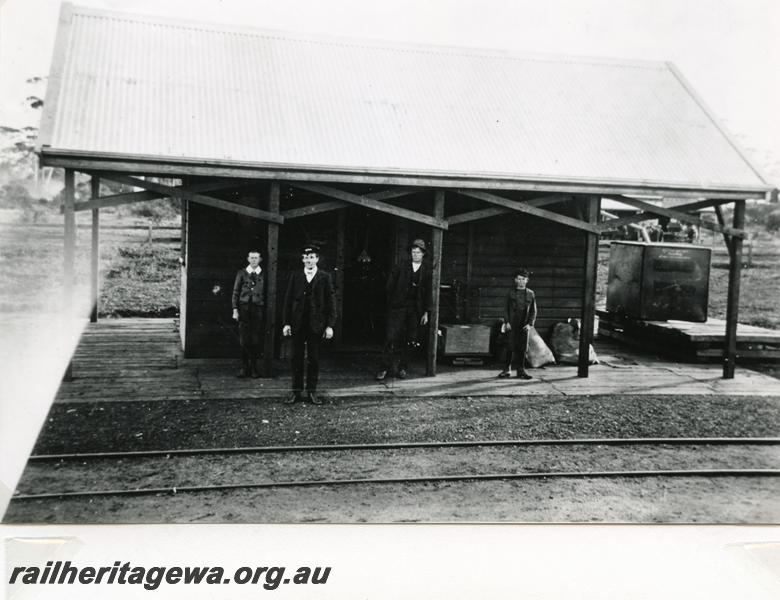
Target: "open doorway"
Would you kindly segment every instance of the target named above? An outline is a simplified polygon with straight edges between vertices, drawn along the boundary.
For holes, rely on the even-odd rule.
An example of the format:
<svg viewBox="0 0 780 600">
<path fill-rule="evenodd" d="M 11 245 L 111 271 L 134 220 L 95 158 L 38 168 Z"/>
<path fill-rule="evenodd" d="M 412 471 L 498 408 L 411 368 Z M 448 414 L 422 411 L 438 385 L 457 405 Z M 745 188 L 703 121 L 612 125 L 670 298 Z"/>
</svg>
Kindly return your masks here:
<svg viewBox="0 0 780 600">
<path fill-rule="evenodd" d="M 343 344 L 350 349 L 376 349 L 383 343 L 386 314 L 385 283 L 393 263 L 395 243 L 396 220 L 392 215 L 355 207 L 347 210 L 346 225 L 343 308 Z"/>
</svg>

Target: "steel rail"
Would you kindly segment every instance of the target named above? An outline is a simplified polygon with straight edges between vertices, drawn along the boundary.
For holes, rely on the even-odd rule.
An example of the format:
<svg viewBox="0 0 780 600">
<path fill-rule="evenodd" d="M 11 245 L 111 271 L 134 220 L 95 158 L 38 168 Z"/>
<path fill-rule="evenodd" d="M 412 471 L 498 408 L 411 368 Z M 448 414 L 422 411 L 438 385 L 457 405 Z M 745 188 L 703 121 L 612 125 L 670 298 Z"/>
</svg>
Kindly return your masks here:
<svg viewBox="0 0 780 600">
<path fill-rule="evenodd" d="M 20 494 L 12 496 L 11 501 L 23 501 L 85 497 L 154 495 L 249 489 L 307 487 L 345 485 L 366 485 L 477 481 L 570 478 L 612 478 L 667 477 L 780 477 L 780 469 L 695 469 L 691 470 L 604 471 L 582 472 L 545 472 L 503 473 L 479 475 L 461 475 L 388 478 L 309 480 L 193 486 L 107 490 L 100 490 L 35 494 Z"/>
<path fill-rule="evenodd" d="M 780 444 L 780 438 L 772 437 L 749 438 L 743 437 L 687 438 L 676 437 L 672 438 L 617 438 L 553 439 L 489 440 L 440 442 L 408 442 L 365 444 L 338 444 L 283 446 L 262 446 L 139 451 L 91 453 L 43 454 L 30 455 L 29 461 L 75 460 L 94 459 L 158 457 L 219 454 L 304 452 L 315 451 L 377 450 L 392 450 L 410 448 L 426 448 L 512 446 L 563 445 L 775 445 Z"/>
</svg>

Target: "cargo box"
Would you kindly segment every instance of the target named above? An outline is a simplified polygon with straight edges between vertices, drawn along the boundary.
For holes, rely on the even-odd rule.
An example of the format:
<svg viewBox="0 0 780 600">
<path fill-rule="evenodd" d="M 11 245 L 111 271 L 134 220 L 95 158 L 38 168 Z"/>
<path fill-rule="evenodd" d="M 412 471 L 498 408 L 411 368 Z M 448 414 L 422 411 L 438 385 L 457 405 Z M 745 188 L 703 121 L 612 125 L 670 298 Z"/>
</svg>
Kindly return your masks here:
<svg viewBox="0 0 780 600">
<path fill-rule="evenodd" d="M 612 242 L 610 253 L 606 309 L 611 312 L 645 320 L 679 320 L 697 322 L 706 322 L 707 318 L 711 249 L 688 244 L 625 242 Z"/>
</svg>

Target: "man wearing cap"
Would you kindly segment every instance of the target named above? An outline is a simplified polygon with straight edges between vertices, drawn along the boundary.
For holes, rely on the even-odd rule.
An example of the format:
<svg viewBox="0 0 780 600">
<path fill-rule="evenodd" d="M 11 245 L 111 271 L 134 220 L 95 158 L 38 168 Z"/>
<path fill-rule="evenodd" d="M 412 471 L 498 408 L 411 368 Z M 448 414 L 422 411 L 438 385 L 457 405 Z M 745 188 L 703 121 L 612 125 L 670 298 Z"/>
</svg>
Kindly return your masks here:
<svg viewBox="0 0 780 600">
<path fill-rule="evenodd" d="M 321 339 L 332 339 L 336 316 L 336 301 L 334 288 L 330 274 L 318 268 L 319 248 L 313 245 L 307 245 L 302 250 L 303 269 L 292 273 L 288 282 L 283 307 L 283 336 L 292 338 L 292 393 L 284 403 L 291 404 L 300 401 L 304 388 L 304 354 L 308 356 L 306 363 L 306 390 L 308 398 L 314 404 L 322 404 L 322 400 L 317 396 L 317 386 L 319 371 L 319 350 Z"/>
<path fill-rule="evenodd" d="M 389 372 L 395 372 L 400 379 L 406 378 L 411 347 L 417 345 L 417 329 L 419 325 L 426 325 L 432 302 L 430 269 L 423 263 L 426 248 L 425 241 L 416 238 L 409 248 L 411 260 L 393 268 L 388 278 L 386 286 L 388 310 L 386 332 L 386 338 L 381 368 L 376 377 L 379 381 L 384 380 Z"/>
<path fill-rule="evenodd" d="M 534 292 L 527 287 L 530 273 L 527 269 L 517 269 L 514 278 L 514 287 L 508 294 L 505 306 L 505 320 L 503 328 L 508 338 L 507 356 L 504 370 L 497 376 L 501 378 L 511 377 L 511 368 L 513 360 L 517 371 L 517 377 L 526 380 L 533 378 L 525 370 L 525 361 L 528 345 L 530 328 L 534 326 L 537 313 L 536 301 Z"/>
<path fill-rule="evenodd" d="M 251 250 L 247 256 L 248 266 L 239 270 L 235 278 L 232 296 L 232 318 L 239 323 L 239 341 L 242 351 L 242 366 L 237 376 L 243 378 L 250 376 L 256 378 L 260 376 L 257 362 L 261 354 L 263 345 L 264 301 L 264 276 L 259 265 L 262 260 L 260 253 L 256 250 Z"/>
</svg>

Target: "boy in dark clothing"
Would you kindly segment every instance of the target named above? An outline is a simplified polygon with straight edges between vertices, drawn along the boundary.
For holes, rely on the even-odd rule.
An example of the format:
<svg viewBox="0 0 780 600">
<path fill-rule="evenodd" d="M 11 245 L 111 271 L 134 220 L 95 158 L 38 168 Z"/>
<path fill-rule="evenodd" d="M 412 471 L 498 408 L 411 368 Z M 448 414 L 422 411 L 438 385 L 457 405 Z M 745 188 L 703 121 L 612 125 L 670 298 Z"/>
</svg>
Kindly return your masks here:
<svg viewBox="0 0 780 600">
<path fill-rule="evenodd" d="M 525 269 L 521 269 L 516 272 L 514 279 L 515 286 L 508 294 L 505 307 L 505 320 L 503 328 L 509 340 L 505 368 L 497 377 L 506 378 L 511 376 L 511 368 L 513 359 L 517 370 L 517 377 L 525 380 L 533 378 L 525 370 L 525 358 L 528 345 L 529 329 L 534 326 L 537 312 L 535 296 L 534 292 L 527 287 L 529 272 Z"/>
<path fill-rule="evenodd" d="M 264 317 L 264 276 L 259 265 L 262 259 L 259 251 L 253 250 L 248 253 L 248 266 L 238 271 L 235 278 L 232 296 L 232 318 L 239 323 L 239 340 L 242 350 L 242 366 L 238 374 L 240 378 L 249 377 L 258 378 L 260 374 L 257 362 L 262 352 L 264 337 L 263 333 Z"/>
</svg>

